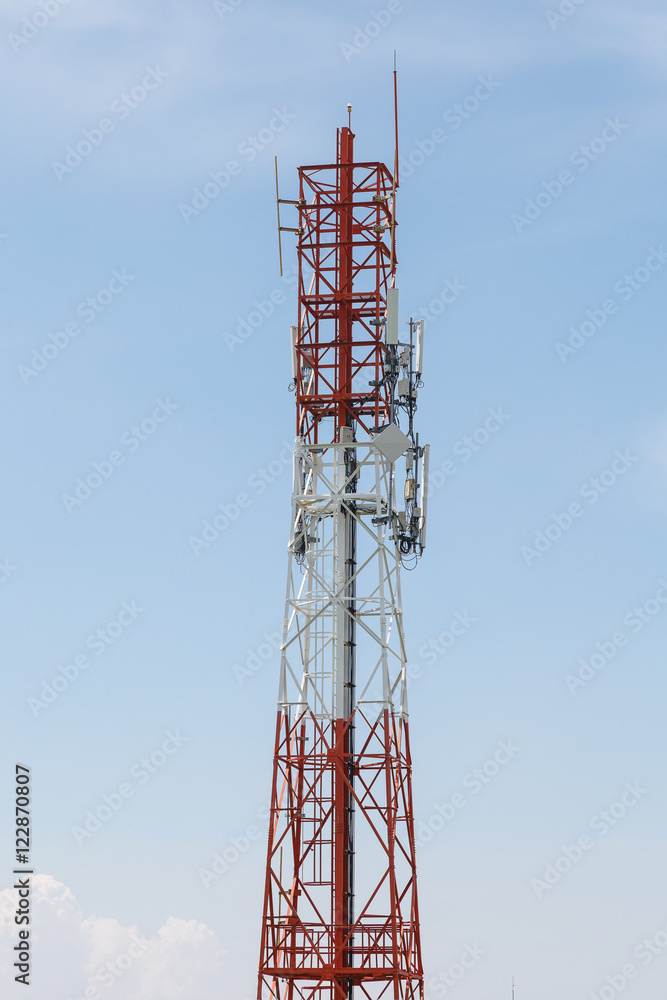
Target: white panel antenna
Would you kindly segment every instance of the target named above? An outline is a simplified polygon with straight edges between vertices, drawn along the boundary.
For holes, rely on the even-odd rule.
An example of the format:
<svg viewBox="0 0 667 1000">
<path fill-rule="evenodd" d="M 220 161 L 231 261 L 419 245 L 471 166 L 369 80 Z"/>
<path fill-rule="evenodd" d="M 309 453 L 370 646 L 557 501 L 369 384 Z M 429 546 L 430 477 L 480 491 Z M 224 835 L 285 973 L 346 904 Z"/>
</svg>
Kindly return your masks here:
<svg viewBox="0 0 667 1000">
<path fill-rule="evenodd" d="M 399 343 L 398 330 L 398 300 L 399 292 L 397 288 L 389 288 L 387 291 L 387 310 L 386 333 L 386 341 L 387 345 L 396 345 Z"/>
<path fill-rule="evenodd" d="M 421 544 L 423 549 L 425 545 L 427 519 L 428 496 L 429 478 L 429 468 L 430 446 L 428 444 L 423 447 L 421 475 L 421 493 L 422 515 Z"/>
<path fill-rule="evenodd" d="M 292 378 L 297 381 L 298 373 L 298 367 L 297 352 L 296 348 L 298 336 L 298 326 L 291 326 L 290 329 L 291 354 L 292 366 Z"/>
<path fill-rule="evenodd" d="M 418 377 L 420 377 L 423 371 L 423 357 L 424 335 L 424 320 L 421 320 L 416 323 L 416 348 L 415 371 Z"/>
</svg>

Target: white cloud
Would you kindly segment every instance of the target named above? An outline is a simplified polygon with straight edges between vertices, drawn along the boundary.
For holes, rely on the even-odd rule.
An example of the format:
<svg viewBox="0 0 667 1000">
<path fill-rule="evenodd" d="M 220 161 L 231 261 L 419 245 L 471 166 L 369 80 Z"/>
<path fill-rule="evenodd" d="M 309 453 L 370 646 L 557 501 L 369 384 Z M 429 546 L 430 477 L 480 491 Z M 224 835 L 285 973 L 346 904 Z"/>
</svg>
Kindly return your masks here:
<svg viewBox="0 0 667 1000">
<path fill-rule="evenodd" d="M 660 466 L 667 466 L 667 418 L 662 418 L 646 428 L 643 435 L 643 451 L 650 462 Z"/>
<path fill-rule="evenodd" d="M 572 61 L 624 60 L 640 75 L 664 75 L 667 49 L 667 16 L 649 0 L 638 0 L 632 7 L 612 0 L 588 0 L 556 31 L 551 30 L 544 14 L 557 0 L 543 0 L 544 7 L 516 17 L 489 2 L 482 18 L 479 7 L 454 9 L 428 0 L 406 4 L 403 11 L 347 65 L 340 49 L 371 16 L 371 5 L 362 12 L 348 1 L 333 8 L 297 2 L 280 7 L 262 0 L 244 0 L 221 21 L 210 1 L 193 4 L 185 0 L 149 0 L 140 6 L 127 0 L 99 0 L 94 4 L 70 0 L 26 46 L 14 53 L 5 38 L 6 56 L 0 63 L 0 105 L 8 123 L 8 145 L 14 158 L 49 177 L 52 161 L 64 158 L 66 149 L 110 112 L 111 103 L 140 83 L 147 66 L 159 66 L 169 77 L 116 130 L 94 157 L 95 169 L 114 177 L 143 175 L 194 183 L 230 158 L 244 136 L 263 127 L 275 103 L 299 114 L 299 121 L 280 142 L 297 159 L 304 144 L 312 149 L 312 130 L 306 129 L 341 87 L 357 86 L 365 94 L 384 65 L 388 80 L 391 50 L 400 37 L 399 62 L 405 81 L 430 79 L 442 94 L 443 106 L 462 97 L 480 73 L 498 73 L 505 84 L 516 74 L 537 67 L 569 67 Z M 24 0 L 4 0 L 1 22 L 5 33 L 19 30 L 26 8 Z"/>
<path fill-rule="evenodd" d="M 402 24 L 405 53 L 401 53 L 401 63 L 418 65 L 428 65 L 444 74 L 475 75 L 480 72 L 515 73 L 535 66 L 566 65 L 574 59 L 590 61 L 601 55 L 620 56 L 642 71 L 664 76 L 667 50 L 667 16 L 653 0 L 637 0 L 630 6 L 623 0 L 590 0 L 575 9 L 574 13 L 552 31 L 546 16 L 547 11 L 558 10 L 560 0 L 543 0 L 543 10 L 536 9 L 521 17 L 506 7 L 490 5 L 482 20 L 479 10 L 463 8 L 455 11 L 443 6 L 432 12 L 432 31 L 424 32 L 424 19 L 417 16 L 407 17 Z"/>
<path fill-rule="evenodd" d="M 667 14 L 655 9 L 634 9 L 623 4 L 615 6 L 609 5 L 601 9 L 597 8 L 596 17 L 589 22 L 589 28 L 591 32 L 590 43 L 603 50 L 614 52 L 637 62 L 641 69 L 663 76 L 665 72 L 665 57 L 667 53 Z"/>
<path fill-rule="evenodd" d="M 31 1000 L 52 1000 L 56 996 L 66 1000 L 80 1000 L 88 988 L 90 1000 L 177 1000 L 219 1000 L 222 988 L 221 969 L 224 954 L 214 933 L 200 922 L 169 917 L 155 935 L 144 935 L 137 926 L 125 927 L 115 919 L 83 914 L 71 890 L 48 875 L 38 875 L 32 879 L 32 918 L 30 943 L 33 953 Z M 18 929 L 13 921 L 17 891 L 8 889 L 0 893 L 0 974 L 5 982 L 13 976 L 11 953 L 18 939 Z"/>
</svg>

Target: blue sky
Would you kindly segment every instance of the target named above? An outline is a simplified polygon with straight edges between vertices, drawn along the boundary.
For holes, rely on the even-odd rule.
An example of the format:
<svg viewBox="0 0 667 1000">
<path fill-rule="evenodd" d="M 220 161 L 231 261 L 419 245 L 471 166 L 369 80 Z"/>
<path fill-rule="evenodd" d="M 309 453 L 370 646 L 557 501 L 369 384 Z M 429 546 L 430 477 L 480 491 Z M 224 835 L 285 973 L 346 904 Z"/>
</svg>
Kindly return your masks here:
<svg viewBox="0 0 667 1000">
<path fill-rule="evenodd" d="M 294 429 L 287 333 L 296 309 L 293 281 L 278 274 L 272 158 L 278 154 L 282 195 L 293 196 L 299 164 L 330 161 L 351 101 L 358 157 L 392 162 L 392 50 L 399 50 L 402 178 L 397 205 L 402 319 L 427 315 L 425 385 L 420 397 L 419 433 L 433 445 L 429 546 L 419 570 L 404 579 L 406 630 L 414 676 L 410 692 L 423 942 L 428 997 L 506 998 L 515 973 L 518 1000 L 607 997 L 625 964 L 636 969 L 621 993 L 648 1000 L 664 996 L 667 954 L 643 949 L 667 928 L 665 893 L 664 663 L 667 580 L 666 230 L 664 184 L 667 15 L 660 3 L 521 1 L 327 3 L 85 2 L 72 0 L 31 30 L 39 5 L 5 0 L 0 95 L 4 127 L 0 256 L 3 307 L 1 560 L 3 802 L 10 802 L 13 761 L 28 762 L 34 773 L 35 862 L 46 877 L 40 887 L 43 966 L 64 999 L 81 995 L 99 960 L 123 953 L 132 927 L 154 942 L 151 952 L 101 993 L 124 1000 L 162 1000 L 168 982 L 176 1000 L 254 996 L 278 661 L 270 640 L 282 619 L 291 479 L 286 457 Z M 132 793 L 94 835 L 78 844 L 73 828 L 128 782 Z M 250 501 L 207 548 L 193 552 L 192 538 L 242 492 Z M 89 662 L 49 705 L 34 709 L 60 668 L 87 654 Z M 235 842 L 249 848 L 206 889 L 198 872 Z M 594 842 L 554 885 L 541 889 L 545 874 L 584 837 Z M 474 768 L 492 771 L 500 740 L 519 749 L 476 791 Z M 63 500 L 96 470 L 101 481 L 78 504 Z M 456 614 L 476 619 L 454 644 L 447 634 Z M 481 956 L 458 982 L 458 962 L 467 947 Z M 4 809 L 2 842 L 9 860 L 14 837 Z M 290 237 L 282 244 L 287 269 L 296 262 Z M 201 197 L 214 172 L 225 188 Z M 621 801 L 613 827 L 599 817 Z M 2 945 L 13 943 L 14 929 L 5 919 Z M 139 763 L 156 755 L 153 775 Z"/>
</svg>

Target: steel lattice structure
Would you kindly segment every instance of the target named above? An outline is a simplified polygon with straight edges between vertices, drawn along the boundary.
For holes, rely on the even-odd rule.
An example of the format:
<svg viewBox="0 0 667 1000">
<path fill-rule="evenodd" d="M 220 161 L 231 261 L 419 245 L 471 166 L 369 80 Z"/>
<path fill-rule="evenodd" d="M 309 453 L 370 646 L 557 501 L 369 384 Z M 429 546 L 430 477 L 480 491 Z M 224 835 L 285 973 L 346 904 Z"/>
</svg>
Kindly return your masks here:
<svg viewBox="0 0 667 1000">
<path fill-rule="evenodd" d="M 424 543 L 427 454 L 412 431 L 420 380 L 423 326 L 409 321 L 409 343 L 399 344 L 395 285 L 395 181 L 385 164 L 353 161 L 353 134 L 348 126 L 338 131 L 336 164 L 301 167 L 298 206 L 299 324 L 291 330 L 297 421 L 288 580 L 283 635 L 258 990 L 258 1000 L 423 1000 L 423 978 L 420 948 L 400 571 L 402 562 L 420 556 Z M 397 511 L 397 459 L 405 456 L 405 510 Z M 417 362 L 413 364 L 413 334 L 417 333 Z M 406 419 L 408 435 L 398 428 L 399 418 Z"/>
</svg>

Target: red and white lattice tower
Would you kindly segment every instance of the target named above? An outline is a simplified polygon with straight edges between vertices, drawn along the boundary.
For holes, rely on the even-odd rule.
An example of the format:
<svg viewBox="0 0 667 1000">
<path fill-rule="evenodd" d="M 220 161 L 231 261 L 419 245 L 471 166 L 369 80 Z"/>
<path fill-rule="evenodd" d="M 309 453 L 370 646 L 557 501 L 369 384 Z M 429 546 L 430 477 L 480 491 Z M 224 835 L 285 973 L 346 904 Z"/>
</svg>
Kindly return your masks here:
<svg viewBox="0 0 667 1000">
<path fill-rule="evenodd" d="M 428 448 L 421 447 L 412 427 L 423 356 L 423 323 L 409 321 L 399 336 L 395 241 L 396 178 L 382 162 L 354 162 L 352 130 L 348 126 L 338 130 L 336 163 L 299 168 L 298 227 L 298 325 L 292 328 L 292 364 L 297 413 L 289 567 L 283 636 L 258 990 L 258 1000 L 416 1000 L 424 997 L 420 947 L 400 567 L 416 562 L 424 546 Z"/>
</svg>

